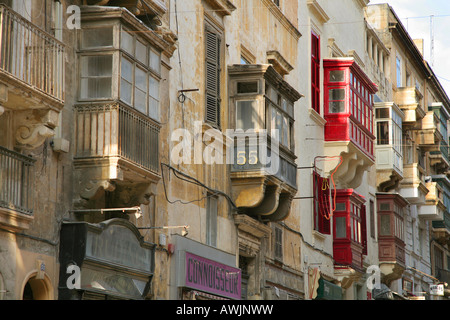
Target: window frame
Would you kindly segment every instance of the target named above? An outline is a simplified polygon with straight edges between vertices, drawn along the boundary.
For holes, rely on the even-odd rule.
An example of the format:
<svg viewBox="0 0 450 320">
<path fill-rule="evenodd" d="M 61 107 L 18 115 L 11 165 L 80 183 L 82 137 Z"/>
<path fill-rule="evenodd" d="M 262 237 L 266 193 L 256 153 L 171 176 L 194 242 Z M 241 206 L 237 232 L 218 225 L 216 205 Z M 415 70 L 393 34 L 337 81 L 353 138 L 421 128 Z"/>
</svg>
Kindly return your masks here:
<svg viewBox="0 0 450 320">
<path fill-rule="evenodd" d="M 204 121 L 210 124 L 217 129 L 221 129 L 222 114 L 221 116 L 222 108 L 222 58 L 224 55 L 223 50 L 224 36 L 222 32 L 215 28 L 213 24 L 205 18 L 204 37 L 204 55 L 205 59 L 204 63 L 205 98 L 205 109 Z M 215 51 L 217 48 L 216 57 L 212 57 L 209 53 L 213 50 Z M 210 48 L 212 40 L 215 42 L 216 48 Z M 216 75 L 209 75 L 213 68 Z M 210 38 L 212 34 L 216 38 Z"/>
<path fill-rule="evenodd" d="M 311 35 L 311 108 L 316 111 L 320 115 L 321 113 L 321 56 L 320 35 L 312 30 Z"/>
<path fill-rule="evenodd" d="M 90 24 L 83 26 L 79 33 L 78 39 L 79 47 L 78 57 L 79 63 L 79 79 L 78 100 L 81 102 L 96 102 L 117 100 L 127 105 L 155 121 L 160 123 L 160 93 L 161 71 L 161 56 L 162 52 L 149 41 L 139 36 L 132 34 L 133 31 L 127 28 L 121 23 L 116 22 L 109 24 Z M 108 97 L 93 97 L 83 93 L 82 81 L 86 78 L 83 74 L 83 64 L 82 59 L 91 56 L 108 56 L 112 56 L 111 77 L 111 95 Z M 83 41 L 83 34 L 94 29 L 98 30 L 106 28 L 111 28 L 112 32 L 112 44 L 105 46 L 84 46 Z M 146 74 L 145 85 L 145 112 L 135 104 L 137 85 L 136 79 L 137 71 L 138 67 Z M 131 101 L 125 100 L 122 94 L 123 89 L 122 84 L 123 79 L 122 64 L 125 59 L 131 64 L 132 68 L 131 83 L 127 80 L 131 87 Z M 146 51 L 145 53 L 146 61 L 141 61 L 136 55 L 136 46 L 138 42 L 142 44 Z M 132 42 L 132 46 L 131 51 L 124 47 L 123 43 L 125 34 L 129 36 Z M 154 105 L 150 101 L 152 92 L 158 92 L 158 96 Z M 151 87 L 151 84 L 156 84 L 157 88 Z M 150 78 L 151 76 L 155 81 L 151 83 Z M 152 106 L 157 108 L 157 110 L 151 110 Z M 155 69 L 156 63 L 158 64 L 158 69 Z M 152 56 L 151 52 L 155 52 Z"/>
</svg>

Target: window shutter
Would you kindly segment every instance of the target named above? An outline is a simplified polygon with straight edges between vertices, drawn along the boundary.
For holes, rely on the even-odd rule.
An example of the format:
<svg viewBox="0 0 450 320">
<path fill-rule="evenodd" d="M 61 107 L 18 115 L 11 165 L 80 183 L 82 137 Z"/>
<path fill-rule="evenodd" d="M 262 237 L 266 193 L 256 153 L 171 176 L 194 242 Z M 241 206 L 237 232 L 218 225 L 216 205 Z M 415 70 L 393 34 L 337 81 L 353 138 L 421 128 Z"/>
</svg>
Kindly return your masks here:
<svg viewBox="0 0 450 320">
<path fill-rule="evenodd" d="M 363 247 L 363 255 L 367 255 L 368 251 L 367 250 L 367 232 L 366 213 L 366 206 L 364 205 L 362 205 L 360 215 L 361 213 L 361 239 Z"/>
<path fill-rule="evenodd" d="M 220 54 L 221 40 L 220 35 L 207 28 L 206 31 L 206 73 L 205 77 L 206 93 L 206 121 L 211 123 L 220 127 L 220 106 L 221 102 L 220 97 L 220 71 L 221 73 L 220 64 Z"/>
</svg>

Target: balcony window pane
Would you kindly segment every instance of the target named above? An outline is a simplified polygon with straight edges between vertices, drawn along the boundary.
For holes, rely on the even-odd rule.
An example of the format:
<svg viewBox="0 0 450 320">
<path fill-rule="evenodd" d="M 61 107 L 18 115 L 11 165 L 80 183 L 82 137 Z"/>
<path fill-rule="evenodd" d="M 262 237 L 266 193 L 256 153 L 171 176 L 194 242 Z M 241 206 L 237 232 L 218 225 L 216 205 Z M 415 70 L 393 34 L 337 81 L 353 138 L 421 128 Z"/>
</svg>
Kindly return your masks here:
<svg viewBox="0 0 450 320">
<path fill-rule="evenodd" d="M 147 98 L 147 73 L 143 70 L 139 68 L 136 68 L 135 77 L 135 101 L 134 105 L 136 109 L 146 114 L 147 114 L 146 106 Z"/>
<path fill-rule="evenodd" d="M 330 89 L 329 92 L 329 113 L 340 113 L 345 112 L 345 89 Z"/>
<path fill-rule="evenodd" d="M 287 116 L 283 116 L 283 127 L 282 131 L 283 133 L 282 142 L 285 146 L 289 147 L 289 118 L 288 120 Z"/>
<path fill-rule="evenodd" d="M 151 49 L 150 50 L 150 68 L 158 74 L 162 73 L 161 72 L 161 61 L 160 54 L 157 52 Z"/>
<path fill-rule="evenodd" d="M 346 217 L 337 217 L 335 218 L 336 228 L 336 238 L 347 238 L 346 229 Z"/>
<path fill-rule="evenodd" d="M 94 98 L 110 98 L 112 90 L 112 56 L 85 56 L 81 58 L 81 98 L 85 99 Z"/>
<path fill-rule="evenodd" d="M 388 145 L 389 143 L 389 123 L 388 121 L 384 121 L 382 122 L 378 122 L 377 125 L 377 144 L 380 145 Z"/>
<path fill-rule="evenodd" d="M 140 42 L 141 41 L 136 41 L 136 56 L 137 60 L 146 65 L 148 64 L 147 51 L 147 46 Z"/>
<path fill-rule="evenodd" d="M 389 235 L 391 235 L 391 219 L 390 215 L 381 215 L 380 218 L 380 235 L 384 236 Z"/>
<path fill-rule="evenodd" d="M 376 118 L 379 119 L 389 119 L 390 117 L 390 113 L 389 108 L 380 108 L 376 109 Z"/>
<path fill-rule="evenodd" d="M 149 116 L 158 121 L 160 121 L 159 100 L 159 81 L 153 77 L 149 75 Z"/>
<path fill-rule="evenodd" d="M 132 35 L 125 31 L 124 30 L 121 34 L 121 49 L 122 49 L 131 55 L 134 56 L 134 38 Z"/>
<path fill-rule="evenodd" d="M 236 129 L 248 130 L 249 129 L 256 129 L 260 128 L 260 116 L 258 113 L 258 102 L 255 100 L 251 100 L 247 101 L 237 101 L 236 114 Z"/>
<path fill-rule="evenodd" d="M 121 69 L 121 77 L 120 96 L 121 100 L 131 105 L 132 105 L 133 83 L 133 65 L 131 62 L 124 58 L 122 58 Z"/>
<path fill-rule="evenodd" d="M 334 71 L 330 71 L 330 82 L 344 82 L 345 80 L 345 71 L 343 70 L 332 70 Z"/>
<path fill-rule="evenodd" d="M 258 82 L 256 81 L 252 81 L 254 82 L 238 82 L 237 85 L 237 93 L 240 94 L 245 94 L 252 93 L 257 94 L 258 92 Z"/>
<path fill-rule="evenodd" d="M 82 31 L 81 44 L 82 48 L 91 48 L 108 47 L 113 46 L 113 26 L 109 27 L 97 28 L 87 29 L 83 29 Z"/>
</svg>

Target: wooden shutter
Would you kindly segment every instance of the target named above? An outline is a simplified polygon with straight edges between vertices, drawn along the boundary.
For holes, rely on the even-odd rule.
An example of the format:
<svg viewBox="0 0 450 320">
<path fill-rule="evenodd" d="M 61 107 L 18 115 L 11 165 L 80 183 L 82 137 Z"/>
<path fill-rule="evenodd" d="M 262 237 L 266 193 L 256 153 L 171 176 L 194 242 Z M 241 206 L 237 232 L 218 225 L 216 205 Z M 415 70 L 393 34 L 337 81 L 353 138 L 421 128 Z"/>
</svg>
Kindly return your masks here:
<svg viewBox="0 0 450 320">
<path fill-rule="evenodd" d="M 312 107 L 316 112 L 320 114 L 320 37 L 312 32 L 311 35 L 311 89 Z"/>
<path fill-rule="evenodd" d="M 361 239 L 363 247 L 363 255 L 367 255 L 368 251 L 367 250 L 367 227 L 366 210 L 366 206 L 364 205 L 362 205 L 360 213 L 361 215 Z"/>
<path fill-rule="evenodd" d="M 221 72 L 220 65 L 220 58 L 221 38 L 219 34 L 207 27 L 206 30 L 206 48 L 205 52 L 206 60 L 205 64 L 206 72 L 205 78 L 206 94 L 205 98 L 206 100 L 206 121 L 220 127 L 220 106 L 221 102 L 220 95 L 220 76 Z"/>
</svg>

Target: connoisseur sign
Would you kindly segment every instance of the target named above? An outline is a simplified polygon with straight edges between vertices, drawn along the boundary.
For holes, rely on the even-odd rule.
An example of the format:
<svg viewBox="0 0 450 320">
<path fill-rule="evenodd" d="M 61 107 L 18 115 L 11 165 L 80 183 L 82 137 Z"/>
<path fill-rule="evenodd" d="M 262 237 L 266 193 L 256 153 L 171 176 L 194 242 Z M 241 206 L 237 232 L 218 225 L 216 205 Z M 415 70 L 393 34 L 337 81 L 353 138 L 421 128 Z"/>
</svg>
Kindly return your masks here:
<svg viewBox="0 0 450 320">
<path fill-rule="evenodd" d="M 216 295 L 239 300 L 241 297 L 241 270 L 212 261 L 205 258 L 194 255 L 190 253 L 186 252 L 186 287 L 192 288 Z"/>
</svg>

